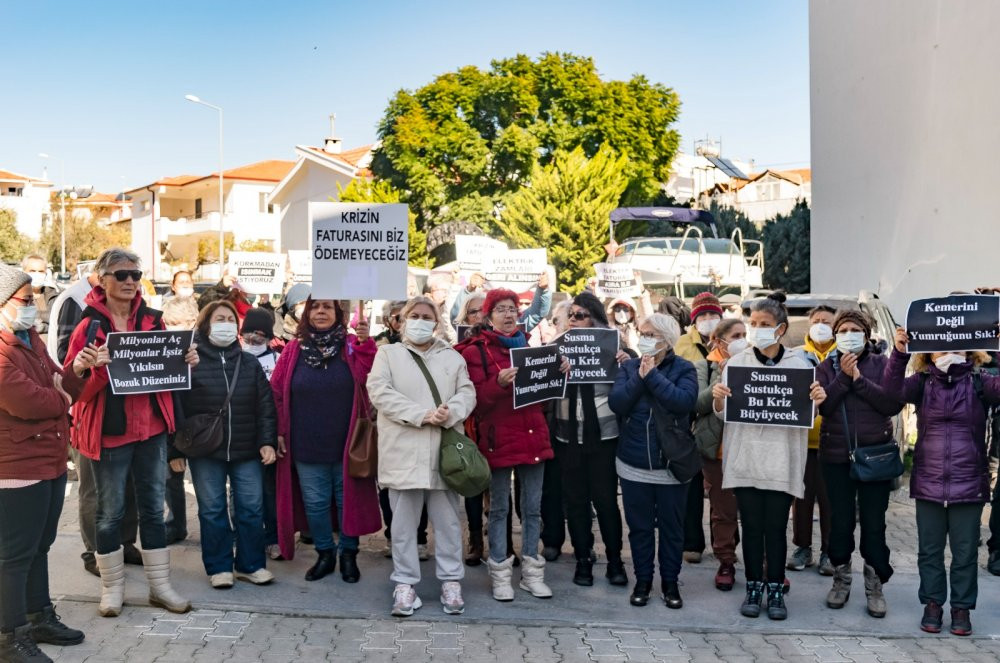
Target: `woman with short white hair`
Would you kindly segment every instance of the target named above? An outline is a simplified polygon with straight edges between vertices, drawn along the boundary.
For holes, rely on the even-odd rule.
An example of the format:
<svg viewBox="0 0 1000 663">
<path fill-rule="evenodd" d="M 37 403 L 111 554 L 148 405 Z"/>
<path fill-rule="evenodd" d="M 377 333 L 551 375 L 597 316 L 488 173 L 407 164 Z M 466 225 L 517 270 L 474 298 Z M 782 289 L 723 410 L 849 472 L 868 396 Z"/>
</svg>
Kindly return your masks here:
<svg viewBox="0 0 1000 663">
<path fill-rule="evenodd" d="M 442 430 L 449 427 L 460 431 L 475 406 L 477 393 L 468 375 L 465 359 L 444 340 L 435 336 L 440 322 L 439 308 L 428 297 L 415 297 L 402 309 L 402 342 L 383 346 L 379 349 L 367 382 L 371 403 L 378 411 L 378 479 L 381 486 L 388 489 L 392 510 L 391 539 L 394 570 L 390 578 L 396 583 L 392 615 L 409 616 L 422 605 L 414 587 L 421 579 L 417 538 L 417 527 L 424 504 L 434 528 L 437 576 L 442 582 L 440 601 L 446 614 L 461 614 L 464 610 L 460 581 L 464 576 L 462 528 L 459 513 L 460 497 L 443 482 L 438 466 Z"/>
</svg>

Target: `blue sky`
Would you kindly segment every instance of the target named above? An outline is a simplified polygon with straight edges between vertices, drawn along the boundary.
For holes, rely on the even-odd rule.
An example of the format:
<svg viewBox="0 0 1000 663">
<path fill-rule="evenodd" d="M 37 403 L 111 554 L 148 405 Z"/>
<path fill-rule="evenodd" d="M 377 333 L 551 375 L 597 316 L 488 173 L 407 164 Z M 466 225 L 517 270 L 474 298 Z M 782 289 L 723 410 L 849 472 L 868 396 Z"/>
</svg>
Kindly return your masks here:
<svg viewBox="0 0 1000 663">
<path fill-rule="evenodd" d="M 755 159 L 760 166 L 801 167 L 809 161 L 808 33 L 806 0 L 730 1 L 619 1 L 395 2 L 288 1 L 284 2 L 5 2 L 0 50 L 5 63 L 4 102 L 0 103 L 0 168 L 38 176 L 46 164 L 39 151 L 63 158 L 67 183 L 91 183 L 104 192 L 136 187 L 167 175 L 210 173 L 218 167 L 216 112 L 183 100 L 191 92 L 225 109 L 225 165 L 229 168 L 264 159 L 292 159 L 294 144 L 320 144 L 328 132 L 328 113 L 337 112 L 338 133 L 348 148 L 372 141 L 387 100 L 397 89 L 418 87 L 436 75 L 469 64 L 486 67 L 492 59 L 523 53 L 535 56 L 545 51 L 566 51 L 593 57 L 604 79 L 624 79 L 637 72 L 680 93 L 682 148 L 690 152 L 692 140 L 708 135 L 722 138 L 725 157 Z M 51 162 L 50 177 L 59 182 L 59 162 Z"/>
</svg>

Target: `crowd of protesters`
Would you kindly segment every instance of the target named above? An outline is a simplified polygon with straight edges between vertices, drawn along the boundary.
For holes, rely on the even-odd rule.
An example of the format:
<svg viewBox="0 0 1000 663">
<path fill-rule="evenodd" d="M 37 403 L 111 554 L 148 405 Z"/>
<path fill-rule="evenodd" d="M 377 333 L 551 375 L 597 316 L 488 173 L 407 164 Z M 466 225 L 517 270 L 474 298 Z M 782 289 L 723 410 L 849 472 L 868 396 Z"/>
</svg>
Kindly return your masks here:
<svg viewBox="0 0 1000 663">
<path fill-rule="evenodd" d="M 257 305 L 231 276 L 197 296 L 190 272 L 176 272 L 161 311 L 149 306 L 137 255 L 119 248 L 104 251 L 86 277 L 60 293 L 47 283 L 45 259 L 29 255 L 20 268 L 0 268 L 0 661 L 48 661 L 35 644 L 77 645 L 86 635 L 60 622 L 50 599 L 47 560 L 66 494 L 68 444 L 77 476 L 83 566 L 101 579 L 100 615 L 114 617 L 123 611 L 126 563 L 143 565 L 151 604 L 182 614 L 191 604 L 170 585 L 170 545 L 188 537 L 184 485 L 188 471 L 195 490 L 203 565 L 211 587 L 224 590 L 240 580 L 262 586 L 275 580 L 267 562 L 292 559 L 303 543 L 316 550 L 304 579 L 317 582 L 339 569 L 343 582 L 360 582 L 359 538 L 383 530 L 392 562 L 392 615 L 409 616 L 423 604 L 416 591 L 432 528 L 441 607 L 450 615 L 465 611 L 461 582 L 468 566 L 485 565 L 496 601 L 513 601 L 520 591 L 541 599 L 566 590 L 546 583 L 545 564 L 560 557 L 567 527 L 575 565 L 574 585 L 594 585 L 594 517 L 604 545 L 606 579 L 613 587 L 630 585 L 622 548 L 627 533 L 634 579 L 628 601 L 646 607 L 658 567 L 664 606 L 680 610 L 682 563 L 700 563 L 706 544 L 702 521 L 706 494 L 717 590 L 731 591 L 737 582 L 738 547 L 745 572 L 744 617 L 788 618 L 786 571 L 815 566 L 833 582 L 825 603 L 838 610 L 850 600 L 857 523 L 867 612 L 878 619 L 889 610 L 882 587 L 894 574 L 884 530 L 892 480 L 864 481 L 850 473 L 854 450 L 893 441 L 895 417 L 907 403 L 917 406 L 918 433 L 909 494 L 915 499 L 923 631 L 939 632 L 950 595 L 951 633 L 968 635 L 977 598 L 977 549 L 982 506 L 991 500 L 986 444 L 988 418 L 1000 399 L 994 360 L 983 352 L 907 355 L 907 332 L 900 328 L 887 355 L 873 341 L 873 322 L 860 310 L 816 307 L 802 348 L 788 346 L 789 314 L 781 292 L 761 298 L 733 316 L 709 291 L 695 296 L 690 309 L 669 298 L 654 309 L 649 296 L 601 300 L 589 289 L 554 306 L 546 274 L 526 294 L 492 287 L 478 274 L 461 286 L 435 274 L 422 295 L 384 305 L 381 334 L 370 336 L 369 321 L 345 302 L 312 298 L 309 284 L 293 284 L 276 307 Z M 511 350 L 551 342 L 569 328 L 605 328 L 619 331 L 618 369 L 614 383 L 570 385 L 561 399 L 514 408 Z M 816 369 L 809 396 L 819 410 L 813 429 L 725 422 L 726 367 Z M 107 335 L 114 332 L 194 330 L 184 359 L 191 367 L 191 390 L 115 396 L 109 385 Z M 459 431 L 473 439 L 490 467 L 489 489 L 465 500 L 444 482 L 437 464 L 444 430 Z M 191 419 L 223 412 L 221 445 L 208 455 L 187 458 L 174 437 Z M 373 420 L 378 434 L 378 472 L 362 477 L 350 471 L 348 450 L 360 427 Z M 700 469 L 688 476 L 662 449 L 670 425 L 692 436 Z M 819 555 L 812 548 L 815 505 L 821 514 Z M 511 533 L 514 514 L 522 523 L 519 549 Z M 794 548 L 789 556 L 786 532 L 791 516 Z M 949 575 L 943 562 L 946 542 L 953 557 Z M 1000 550 L 989 561 L 1000 568 Z"/>
</svg>

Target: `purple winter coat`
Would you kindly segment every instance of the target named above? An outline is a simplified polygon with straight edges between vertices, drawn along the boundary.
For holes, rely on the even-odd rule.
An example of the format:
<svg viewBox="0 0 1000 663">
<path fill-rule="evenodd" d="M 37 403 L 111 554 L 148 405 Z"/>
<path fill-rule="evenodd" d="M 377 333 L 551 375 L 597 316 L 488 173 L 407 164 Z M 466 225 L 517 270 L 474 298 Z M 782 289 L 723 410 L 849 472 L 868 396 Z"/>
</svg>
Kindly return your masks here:
<svg viewBox="0 0 1000 663">
<path fill-rule="evenodd" d="M 867 347 L 859 357 L 858 366 L 861 377 L 856 381 L 839 369 L 841 354 L 836 351 L 818 366 L 816 380 L 826 389 L 827 397 L 819 407 L 822 418 L 819 453 L 822 462 L 848 464 L 851 440 L 856 436 L 858 446 L 871 446 L 889 442 L 893 436 L 892 417 L 901 411 L 903 403 L 889 394 L 883 386 L 883 374 L 888 361 L 887 357 L 872 352 Z M 850 431 L 845 433 L 844 418 L 845 408 Z"/>
<path fill-rule="evenodd" d="M 916 374 L 904 379 L 909 355 L 894 350 L 887 365 L 884 384 L 887 391 L 908 403 L 918 405 L 918 438 L 915 450 L 910 486 L 910 497 L 941 503 L 984 503 L 990 500 L 986 442 L 986 412 L 973 384 L 971 363 L 951 366 L 946 374 L 932 365 L 924 379 L 923 396 L 920 400 L 921 376 Z M 1000 378 L 983 373 L 982 378 L 985 401 L 992 404 L 1000 403 Z"/>
</svg>

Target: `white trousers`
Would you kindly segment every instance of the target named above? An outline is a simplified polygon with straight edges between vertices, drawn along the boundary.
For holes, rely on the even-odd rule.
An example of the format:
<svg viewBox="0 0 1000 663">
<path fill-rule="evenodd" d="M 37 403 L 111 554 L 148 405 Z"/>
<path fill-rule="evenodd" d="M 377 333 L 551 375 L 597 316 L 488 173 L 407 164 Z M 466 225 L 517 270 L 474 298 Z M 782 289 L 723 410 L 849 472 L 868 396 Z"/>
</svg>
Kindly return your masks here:
<svg viewBox="0 0 1000 663">
<path fill-rule="evenodd" d="M 417 529 L 425 502 L 429 521 L 433 527 L 434 543 L 434 557 L 436 564 L 437 578 L 443 581 L 455 581 L 464 579 L 463 542 L 459 511 L 460 507 L 459 496 L 451 490 L 397 490 L 389 488 L 388 494 L 393 515 L 391 529 L 392 540 L 391 545 L 394 570 L 389 579 L 397 583 L 415 585 L 419 583 L 421 576 L 417 537 Z"/>
</svg>

